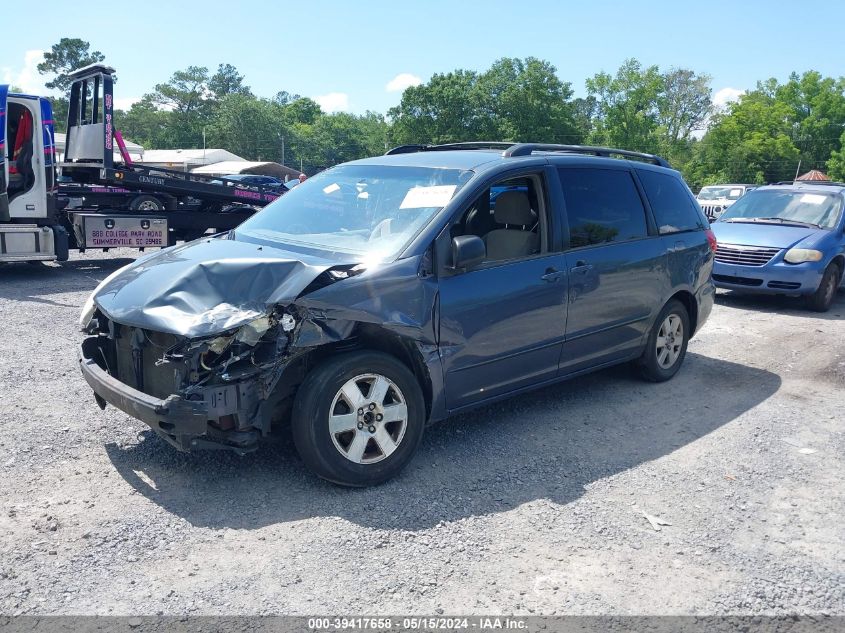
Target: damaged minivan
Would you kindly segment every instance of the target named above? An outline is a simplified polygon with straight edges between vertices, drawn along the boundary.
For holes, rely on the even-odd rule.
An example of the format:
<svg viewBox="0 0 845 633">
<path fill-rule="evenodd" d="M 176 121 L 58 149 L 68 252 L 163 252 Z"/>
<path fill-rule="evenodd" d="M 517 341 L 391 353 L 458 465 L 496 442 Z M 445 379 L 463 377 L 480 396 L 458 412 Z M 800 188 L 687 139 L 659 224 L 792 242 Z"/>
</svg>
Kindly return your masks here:
<svg viewBox="0 0 845 633">
<path fill-rule="evenodd" d="M 411 460 L 427 424 L 470 408 L 614 364 L 632 361 L 644 378 L 657 383 L 672 378 L 682 365 L 689 340 L 709 315 L 715 297 L 711 276 L 715 238 L 684 180 L 660 157 L 613 149 L 537 144 L 471 143 L 442 146 L 403 146 L 378 157 L 342 164 L 312 177 L 232 231 L 147 254 L 109 276 L 95 289 L 83 310 L 79 325 L 86 334 L 79 351 L 82 372 L 101 408 L 108 403 L 137 418 L 179 450 L 218 448 L 246 454 L 275 429 L 289 424 L 299 455 L 315 474 L 342 485 L 363 486 L 380 483 L 397 474 Z"/>
</svg>

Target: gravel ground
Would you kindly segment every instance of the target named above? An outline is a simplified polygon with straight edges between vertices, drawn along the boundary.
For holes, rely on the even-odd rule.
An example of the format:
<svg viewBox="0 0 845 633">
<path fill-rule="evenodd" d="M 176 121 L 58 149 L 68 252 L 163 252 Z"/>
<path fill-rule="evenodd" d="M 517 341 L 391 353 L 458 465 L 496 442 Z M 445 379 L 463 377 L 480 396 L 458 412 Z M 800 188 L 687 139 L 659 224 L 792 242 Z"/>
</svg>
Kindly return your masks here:
<svg viewBox="0 0 845 633">
<path fill-rule="evenodd" d="M 827 315 L 806 312 L 793 300 L 720 294 L 711 319 L 691 344 L 683 371 L 667 385 L 643 384 L 622 366 L 456 417 L 429 430 L 414 461 L 399 478 L 375 489 L 345 490 L 321 481 L 304 471 L 287 434 L 245 458 L 223 453 L 180 454 L 114 407 L 101 412 L 80 375 L 75 355 L 76 321 L 82 303 L 98 281 L 135 254 L 130 250 L 78 255 L 64 265 L 10 265 L 0 268 L 0 411 L 3 415 L 0 442 L 0 614 L 31 614 L 465 614 L 845 614 L 845 446 L 842 417 L 845 400 L 845 290 Z M 644 512 L 665 524 L 653 529 Z"/>
</svg>

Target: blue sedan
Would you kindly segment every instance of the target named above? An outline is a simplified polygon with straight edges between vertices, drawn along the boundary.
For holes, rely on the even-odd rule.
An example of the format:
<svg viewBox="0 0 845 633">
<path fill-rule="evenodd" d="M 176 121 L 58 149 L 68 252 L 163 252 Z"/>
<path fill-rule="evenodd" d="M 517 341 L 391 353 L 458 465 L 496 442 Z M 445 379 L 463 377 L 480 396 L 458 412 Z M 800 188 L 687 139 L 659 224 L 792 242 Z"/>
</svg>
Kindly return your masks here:
<svg viewBox="0 0 845 633">
<path fill-rule="evenodd" d="M 829 309 L 842 279 L 845 268 L 845 184 L 827 183 L 800 183 L 761 187 L 748 193 L 728 209 L 712 227 L 718 241 L 712 278 L 717 287 L 736 291 L 804 296 L 809 309 L 823 312 Z"/>
</svg>

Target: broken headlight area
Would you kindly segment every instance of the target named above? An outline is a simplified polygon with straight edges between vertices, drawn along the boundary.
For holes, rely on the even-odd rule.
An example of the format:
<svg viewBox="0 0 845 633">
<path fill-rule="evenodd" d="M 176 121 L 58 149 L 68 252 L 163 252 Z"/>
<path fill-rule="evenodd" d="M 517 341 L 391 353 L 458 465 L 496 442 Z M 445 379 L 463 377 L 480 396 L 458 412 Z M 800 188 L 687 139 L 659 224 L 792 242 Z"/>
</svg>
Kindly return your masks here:
<svg viewBox="0 0 845 633">
<path fill-rule="evenodd" d="M 275 311 L 269 314 L 259 317 L 235 329 L 210 337 L 198 339 L 183 339 L 163 352 L 156 363 L 160 365 L 181 365 L 185 368 L 187 379 L 184 388 L 189 392 L 204 384 L 217 381 L 232 382 L 275 367 L 284 360 L 292 332 L 297 324 L 297 318 L 285 311 Z"/>
<path fill-rule="evenodd" d="M 179 448 L 186 449 L 212 442 L 250 451 L 261 435 L 269 432 L 270 418 L 262 408 L 271 394 L 288 360 L 290 339 L 299 323 L 298 317 L 279 309 L 234 328 L 211 337 L 192 339 L 125 325 L 112 321 L 97 309 L 91 318 L 90 335 L 82 344 L 82 357 L 94 362 L 111 377 L 132 390 L 159 400 L 151 421 L 121 405 L 121 401 L 96 392 L 102 405 L 107 401 L 137 417 L 141 417 L 160 434 Z M 190 416 L 171 415 L 177 408 L 181 411 L 191 410 Z"/>
</svg>

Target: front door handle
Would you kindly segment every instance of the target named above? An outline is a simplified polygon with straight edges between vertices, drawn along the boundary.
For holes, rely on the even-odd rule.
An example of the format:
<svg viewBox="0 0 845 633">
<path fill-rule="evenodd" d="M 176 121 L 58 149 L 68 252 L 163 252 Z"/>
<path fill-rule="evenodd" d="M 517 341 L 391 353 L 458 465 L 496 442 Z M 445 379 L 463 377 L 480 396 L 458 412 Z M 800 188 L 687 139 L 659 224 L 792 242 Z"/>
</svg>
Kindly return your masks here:
<svg viewBox="0 0 845 633">
<path fill-rule="evenodd" d="M 551 267 L 547 268 L 545 274 L 541 276 L 541 280 L 548 282 L 555 282 L 559 280 L 562 276 L 562 272 Z"/>
<path fill-rule="evenodd" d="M 590 264 L 583 260 L 577 260 L 574 267 L 570 269 L 570 274 L 585 274 L 594 269 L 594 265 Z"/>
</svg>

